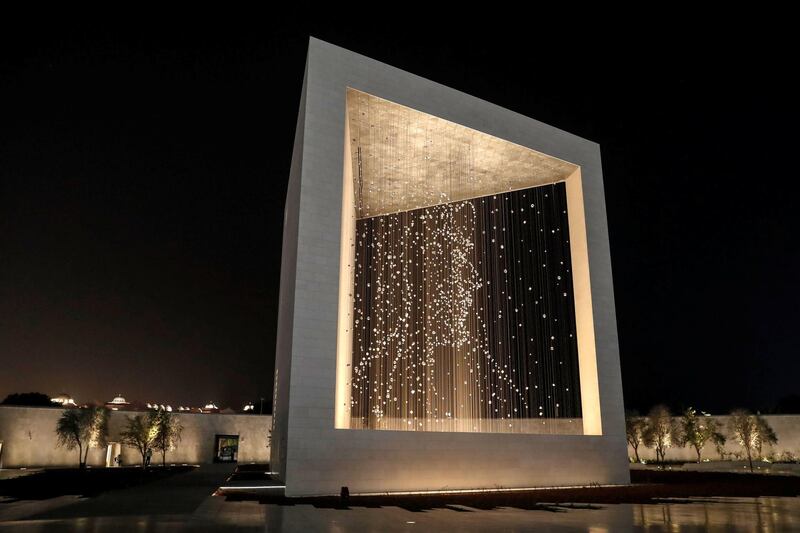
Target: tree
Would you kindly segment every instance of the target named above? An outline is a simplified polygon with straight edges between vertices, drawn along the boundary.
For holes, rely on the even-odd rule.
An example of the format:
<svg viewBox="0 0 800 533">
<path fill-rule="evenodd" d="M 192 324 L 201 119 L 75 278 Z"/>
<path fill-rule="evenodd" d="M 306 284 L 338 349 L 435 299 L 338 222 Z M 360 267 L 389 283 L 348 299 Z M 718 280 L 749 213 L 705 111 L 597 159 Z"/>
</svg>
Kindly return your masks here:
<svg viewBox="0 0 800 533">
<path fill-rule="evenodd" d="M 78 449 L 79 468 L 83 468 L 83 453 L 82 451 L 85 440 L 85 433 L 80 410 L 74 410 L 70 409 L 64 411 L 58 420 L 56 429 L 57 437 L 57 444 L 60 448 L 62 446 L 69 450 Z"/>
<path fill-rule="evenodd" d="M 84 465 L 87 457 L 89 448 L 102 448 L 107 446 L 108 442 L 108 425 L 110 414 L 110 410 L 103 406 L 92 406 L 84 408 L 90 421 L 88 422 L 89 428 L 89 436 L 86 454 L 84 458 Z"/>
<path fill-rule="evenodd" d="M 778 440 L 777 436 L 767 421 L 762 416 L 756 415 L 756 421 L 758 429 L 758 437 L 756 440 L 756 449 L 758 457 L 763 457 L 762 452 L 762 447 L 765 445 L 773 445 L 777 444 Z"/>
<path fill-rule="evenodd" d="M 739 444 L 744 450 L 747 456 L 750 470 L 753 471 L 752 455 L 755 451 L 760 458 L 762 448 L 764 444 L 777 444 L 777 437 L 772 429 L 766 421 L 760 416 L 752 414 L 748 411 L 744 410 L 736 410 L 731 413 L 729 423 L 729 428 L 733 436 Z"/>
<path fill-rule="evenodd" d="M 3 405 L 26 406 L 41 406 L 50 407 L 54 405 L 49 396 L 45 394 L 36 392 L 30 392 L 26 393 L 13 393 L 8 395 L 2 402 Z"/>
<path fill-rule="evenodd" d="M 152 443 L 152 448 L 160 452 L 162 456 L 162 466 L 165 466 L 165 457 L 167 452 L 174 450 L 181 438 L 183 428 L 179 421 L 177 416 L 166 410 L 158 410 L 155 419 L 156 434 Z"/>
<path fill-rule="evenodd" d="M 702 460 L 701 455 L 703 449 L 707 443 L 711 442 L 715 444 L 718 450 L 724 445 L 726 438 L 719 430 L 719 424 L 713 419 L 707 416 L 698 416 L 696 411 L 690 407 L 683 414 L 680 421 L 682 441 L 684 445 L 688 444 L 696 450 L 698 464 Z"/>
<path fill-rule="evenodd" d="M 641 462 L 638 452 L 638 448 L 644 442 L 644 436 L 647 426 L 647 421 L 643 418 L 632 412 L 630 415 L 626 417 L 626 436 L 628 444 L 630 445 L 634 452 L 634 456 L 637 463 Z"/>
<path fill-rule="evenodd" d="M 657 405 L 651 409 L 647 417 L 647 425 L 643 437 L 643 441 L 646 446 L 654 448 L 656 453 L 656 460 L 664 463 L 666 451 L 674 444 L 680 444 L 679 432 L 679 428 L 667 407 L 663 405 Z"/>
<path fill-rule="evenodd" d="M 142 466 L 146 467 L 146 458 L 148 449 L 152 447 L 158 432 L 157 421 L 158 415 L 158 411 L 151 411 L 144 415 L 137 415 L 133 417 L 128 416 L 125 428 L 120 434 L 120 442 L 126 446 L 134 448 L 140 453 L 142 460 Z"/>
<path fill-rule="evenodd" d="M 728 455 L 725 450 L 725 444 L 727 440 L 723 433 L 718 434 L 721 438 L 714 439 L 713 443 L 718 454 L 721 460 L 725 460 Z"/>
<path fill-rule="evenodd" d="M 79 459 L 79 468 L 85 468 L 89 449 L 93 447 L 101 447 L 107 444 L 109 410 L 103 407 L 90 406 L 78 409 L 65 409 L 58 421 L 56 429 L 58 446 L 64 446 L 67 450 L 78 449 Z"/>
</svg>

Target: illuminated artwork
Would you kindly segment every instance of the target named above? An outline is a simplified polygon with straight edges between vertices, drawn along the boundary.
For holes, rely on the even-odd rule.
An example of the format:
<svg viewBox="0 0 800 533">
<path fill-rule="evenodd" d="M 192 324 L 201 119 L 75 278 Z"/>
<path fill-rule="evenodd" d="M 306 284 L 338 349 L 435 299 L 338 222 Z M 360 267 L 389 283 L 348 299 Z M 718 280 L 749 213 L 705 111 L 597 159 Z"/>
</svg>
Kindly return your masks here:
<svg viewBox="0 0 800 533">
<path fill-rule="evenodd" d="M 274 418 L 270 465 L 284 483 L 287 496 L 334 495 L 345 485 L 351 494 L 567 486 L 629 483 L 614 299 L 600 149 L 596 143 L 453 89 L 312 39 L 309 49 L 295 137 L 285 211 L 276 354 Z"/>
<path fill-rule="evenodd" d="M 349 90 L 354 222 L 352 244 L 352 354 L 349 373 L 349 427 L 353 429 L 581 434 L 582 430 L 578 354 L 570 254 L 567 194 L 563 179 L 575 170 L 573 165 L 360 92 Z"/>
</svg>

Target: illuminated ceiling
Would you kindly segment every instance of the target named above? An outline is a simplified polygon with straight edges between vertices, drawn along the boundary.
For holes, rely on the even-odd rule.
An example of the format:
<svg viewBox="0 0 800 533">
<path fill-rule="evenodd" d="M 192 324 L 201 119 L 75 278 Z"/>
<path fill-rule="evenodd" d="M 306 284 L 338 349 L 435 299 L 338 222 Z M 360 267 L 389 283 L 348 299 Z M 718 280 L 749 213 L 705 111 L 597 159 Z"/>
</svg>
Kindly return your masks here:
<svg viewBox="0 0 800 533">
<path fill-rule="evenodd" d="M 578 166 L 533 150 L 431 115 L 353 89 L 347 88 L 348 120 L 357 218 L 365 218 L 533 187 L 565 180 L 577 170 Z"/>
</svg>

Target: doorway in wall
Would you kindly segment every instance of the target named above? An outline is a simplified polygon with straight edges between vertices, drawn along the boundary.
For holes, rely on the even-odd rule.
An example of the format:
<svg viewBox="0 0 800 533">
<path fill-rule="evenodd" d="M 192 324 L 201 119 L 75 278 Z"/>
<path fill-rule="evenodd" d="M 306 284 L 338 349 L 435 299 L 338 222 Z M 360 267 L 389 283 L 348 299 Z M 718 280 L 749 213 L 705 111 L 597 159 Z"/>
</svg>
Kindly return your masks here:
<svg viewBox="0 0 800 533">
<path fill-rule="evenodd" d="M 218 435 L 215 436 L 215 451 L 214 462 L 224 463 L 233 462 L 237 462 L 238 458 L 238 453 L 239 435 Z"/>
</svg>

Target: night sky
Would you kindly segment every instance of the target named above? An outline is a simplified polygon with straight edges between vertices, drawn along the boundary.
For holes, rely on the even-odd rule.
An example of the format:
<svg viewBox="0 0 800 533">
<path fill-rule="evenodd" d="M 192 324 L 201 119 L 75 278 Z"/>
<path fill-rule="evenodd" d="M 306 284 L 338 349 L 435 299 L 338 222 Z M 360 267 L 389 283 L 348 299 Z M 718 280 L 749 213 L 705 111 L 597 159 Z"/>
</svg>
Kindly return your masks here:
<svg viewBox="0 0 800 533">
<path fill-rule="evenodd" d="M 735 32 L 721 38 L 683 27 L 662 35 L 618 33 L 587 42 L 579 52 L 547 32 L 418 32 L 276 23 L 253 30 L 222 24 L 212 30 L 20 32 L 2 43 L 0 68 L 0 397 L 15 392 L 71 393 L 78 401 L 107 401 L 120 392 L 129 400 L 198 405 L 211 400 L 233 407 L 271 395 L 284 200 L 309 34 L 476 96 L 599 143 L 602 150 L 626 407 L 643 411 L 659 401 L 718 413 L 736 406 L 767 410 L 781 397 L 797 393 L 800 278 L 799 220 L 795 197 L 798 108 L 791 49 L 777 31 L 771 40 L 748 40 Z"/>
</svg>

